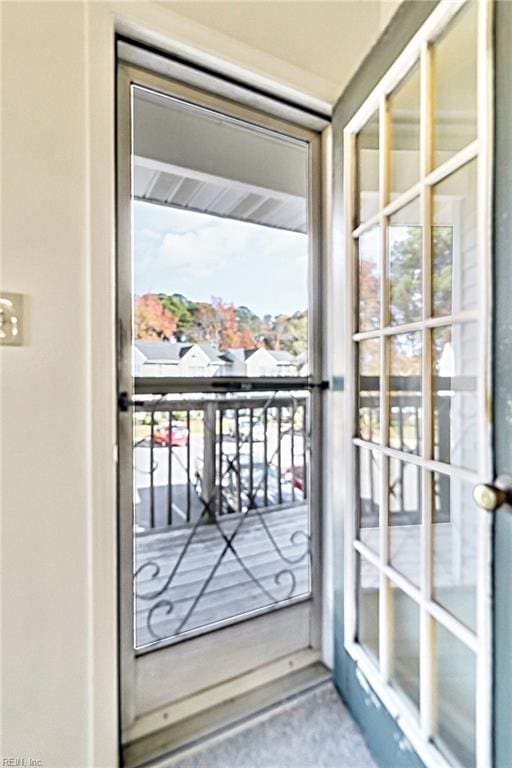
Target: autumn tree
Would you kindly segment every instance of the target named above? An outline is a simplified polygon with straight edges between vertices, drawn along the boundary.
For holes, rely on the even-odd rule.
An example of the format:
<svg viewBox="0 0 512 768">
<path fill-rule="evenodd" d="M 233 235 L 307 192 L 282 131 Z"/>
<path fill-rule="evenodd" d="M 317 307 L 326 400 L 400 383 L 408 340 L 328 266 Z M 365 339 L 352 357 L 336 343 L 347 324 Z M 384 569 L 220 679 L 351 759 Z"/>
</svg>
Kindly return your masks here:
<svg viewBox="0 0 512 768">
<path fill-rule="evenodd" d="M 173 336 L 177 326 L 177 320 L 174 314 L 167 308 L 163 304 L 157 295 L 153 294 L 146 294 L 142 296 L 135 297 L 134 308 L 134 316 L 135 338 L 141 340 L 170 340 Z"/>
<path fill-rule="evenodd" d="M 237 307 L 219 297 L 212 297 L 211 302 L 194 302 L 180 294 L 171 294 L 159 293 L 137 297 L 135 301 L 135 315 L 136 337 L 140 339 L 167 339 L 174 338 L 179 342 L 208 343 L 223 351 L 233 348 L 253 349 L 259 347 L 277 351 L 286 351 L 295 356 L 307 350 L 308 332 L 308 311 L 298 311 L 290 315 L 284 314 L 259 316 L 246 306 Z"/>
<path fill-rule="evenodd" d="M 238 326 L 236 307 L 232 304 L 225 303 L 220 297 L 212 297 L 212 305 L 216 313 L 220 327 L 219 342 L 218 346 L 222 350 L 226 350 L 232 348 L 236 348 L 241 346 L 241 341 Z"/>
<path fill-rule="evenodd" d="M 264 340 L 263 325 L 262 319 L 246 306 L 241 306 L 236 309 L 238 327 L 240 338 L 241 346 L 246 349 L 254 348 L 262 345 Z"/>
<path fill-rule="evenodd" d="M 220 330 L 217 315 L 212 304 L 205 302 L 196 302 L 192 320 L 188 335 L 188 341 L 196 343 L 210 343 L 214 345 L 218 345 L 220 334 Z"/>
<path fill-rule="evenodd" d="M 289 317 L 287 327 L 286 350 L 295 356 L 307 351 L 308 341 L 308 318 L 306 310 L 302 312 L 298 311 Z"/>
<path fill-rule="evenodd" d="M 160 293 L 158 297 L 165 308 L 169 310 L 176 318 L 177 324 L 175 335 L 179 341 L 187 341 L 187 334 L 191 328 L 194 322 L 194 313 L 196 309 L 196 305 L 191 301 L 181 294 L 173 294 L 171 295 Z"/>
<path fill-rule="evenodd" d="M 189 335 L 190 340 L 199 343 L 209 342 L 222 350 L 241 346 L 241 338 L 238 327 L 236 307 L 232 304 L 225 303 L 220 297 L 212 297 L 211 303 L 199 302 L 193 315 L 193 323 Z"/>
</svg>

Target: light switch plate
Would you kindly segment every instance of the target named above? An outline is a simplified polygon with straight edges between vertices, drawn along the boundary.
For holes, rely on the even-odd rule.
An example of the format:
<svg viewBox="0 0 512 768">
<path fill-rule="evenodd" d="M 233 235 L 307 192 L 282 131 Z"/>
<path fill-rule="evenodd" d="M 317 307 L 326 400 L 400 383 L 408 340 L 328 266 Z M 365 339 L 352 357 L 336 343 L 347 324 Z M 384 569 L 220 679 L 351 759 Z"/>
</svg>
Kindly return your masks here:
<svg viewBox="0 0 512 768">
<path fill-rule="evenodd" d="M 5 346 L 19 346 L 23 344 L 23 294 L 15 293 L 0 292 L 0 345 Z"/>
</svg>

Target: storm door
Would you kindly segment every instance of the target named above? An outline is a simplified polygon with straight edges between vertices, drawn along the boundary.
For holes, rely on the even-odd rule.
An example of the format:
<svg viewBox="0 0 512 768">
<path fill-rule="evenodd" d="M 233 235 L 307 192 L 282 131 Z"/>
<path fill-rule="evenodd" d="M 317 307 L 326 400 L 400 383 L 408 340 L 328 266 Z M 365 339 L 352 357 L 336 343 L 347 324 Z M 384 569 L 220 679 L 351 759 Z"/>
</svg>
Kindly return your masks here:
<svg viewBox="0 0 512 768">
<path fill-rule="evenodd" d="M 318 445 L 319 375 L 317 237 L 314 231 L 318 164 L 318 134 L 151 74 L 121 65 L 119 71 L 118 303 L 119 309 L 121 638 L 123 739 L 128 744 L 168 725 L 177 714 L 173 706 L 193 698 L 195 708 L 202 693 L 261 670 L 265 680 L 319 658 L 318 493 L 311 447 Z"/>
</svg>

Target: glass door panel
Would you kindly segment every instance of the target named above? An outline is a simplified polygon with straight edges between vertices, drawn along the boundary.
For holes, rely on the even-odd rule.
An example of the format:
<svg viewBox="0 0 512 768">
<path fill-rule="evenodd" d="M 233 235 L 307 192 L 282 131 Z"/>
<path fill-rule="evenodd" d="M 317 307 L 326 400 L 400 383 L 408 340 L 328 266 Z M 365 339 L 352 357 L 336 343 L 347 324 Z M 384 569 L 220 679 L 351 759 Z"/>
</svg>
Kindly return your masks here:
<svg viewBox="0 0 512 768">
<path fill-rule="evenodd" d="M 422 400 L 421 371 L 422 340 L 420 332 L 410 332 L 391 336 L 390 343 L 390 369 L 389 384 L 390 422 L 389 443 L 390 447 L 406 452 L 420 453 L 421 440 Z"/>
<path fill-rule="evenodd" d="M 472 768 L 476 765 L 476 741 L 475 737 L 476 713 L 476 666 L 474 653 L 456 638 L 440 624 L 435 624 L 436 666 L 436 695 L 438 712 L 435 739 L 451 764 Z"/>
<path fill-rule="evenodd" d="M 432 598 L 473 631 L 477 630 L 476 611 L 478 537 L 478 509 L 473 501 L 471 484 L 439 473 L 433 473 L 433 533 Z"/>
<path fill-rule="evenodd" d="M 420 208 L 419 201 L 417 199 L 390 217 L 388 238 L 389 242 L 389 259 L 390 323 L 394 325 L 402 325 L 420 320 L 422 316 L 422 229 L 420 221 Z"/>
<path fill-rule="evenodd" d="M 390 136 L 391 154 L 391 199 L 408 189 L 419 181 L 420 171 L 420 68 L 417 64 L 390 96 L 389 101 L 391 116 Z"/>
<path fill-rule="evenodd" d="M 362 448 L 358 452 L 358 474 L 359 484 L 358 488 L 359 502 L 359 539 L 370 549 L 377 553 L 379 552 L 380 498 L 381 472 L 381 456 L 373 451 Z"/>
<path fill-rule="evenodd" d="M 358 638 L 360 643 L 378 664 L 379 652 L 379 574 L 376 568 L 372 567 L 367 560 L 358 555 L 357 559 L 358 593 Z"/>
<path fill-rule="evenodd" d="M 433 445 L 434 456 L 437 460 L 476 470 L 478 459 L 478 327 L 476 323 L 466 323 L 452 326 L 447 325 L 432 330 L 432 369 Z"/>
<path fill-rule="evenodd" d="M 434 157 L 436 166 L 440 165 L 477 138 L 477 40 L 478 6 L 477 0 L 469 0 L 433 46 L 434 120 Z"/>
<path fill-rule="evenodd" d="M 381 237 L 379 227 L 374 227 L 362 234 L 358 241 L 359 310 L 359 330 L 366 331 L 380 327 L 380 295 L 381 287 L 380 260 Z"/>
<path fill-rule="evenodd" d="M 415 715 L 419 711 L 420 699 L 419 619 L 420 615 L 418 604 L 397 587 L 392 587 L 392 594 L 393 638 L 391 662 L 391 678 L 393 683 L 407 698 L 407 703 L 412 704 Z"/>
<path fill-rule="evenodd" d="M 488 200 L 481 195 L 488 182 L 487 150 L 478 133 L 488 105 L 477 79 L 484 77 L 488 53 L 478 52 L 478 24 L 489 24 L 488 4 L 470 2 L 438 5 L 438 17 L 399 59 L 346 128 L 346 141 L 356 148 L 346 167 L 347 219 L 356 226 L 347 235 L 347 249 L 359 269 L 351 298 L 355 319 L 348 367 L 353 373 L 353 426 L 351 446 L 354 472 L 353 520 L 347 520 L 349 575 L 347 583 L 346 647 L 377 692 L 399 716 L 425 764 L 490 767 L 490 542 L 489 517 L 473 503 L 472 490 L 477 481 L 490 477 L 489 406 L 483 386 L 487 373 L 486 343 L 490 313 L 486 300 L 489 279 Z M 361 178 L 362 156 L 373 161 L 373 187 L 350 186 L 356 164 Z M 379 112 L 367 121 L 378 102 Z"/>
<path fill-rule="evenodd" d="M 368 339 L 359 343 L 359 433 L 362 438 L 370 442 L 380 442 L 381 438 L 380 393 L 380 364 L 381 344 L 379 339 Z"/>
<path fill-rule="evenodd" d="M 379 206 L 379 116 L 377 111 L 360 131 L 357 138 L 359 202 L 357 220 L 361 223 L 366 221 L 378 212 Z"/>
<path fill-rule="evenodd" d="M 390 458 L 389 463 L 389 534 L 390 562 L 395 569 L 419 588 L 421 581 L 421 467 L 396 459 Z"/>
<path fill-rule="evenodd" d="M 432 292 L 433 316 L 456 315 L 461 312 L 475 310 L 478 303 L 477 218 L 477 161 L 473 160 L 433 187 L 433 223 L 431 231 L 432 267 Z"/>
<path fill-rule="evenodd" d="M 134 646 L 139 652 L 310 595 L 309 502 L 307 495 L 309 402 L 307 393 L 288 389 L 235 395 L 234 391 L 215 391 L 215 380 L 234 380 L 306 378 L 308 370 L 308 298 L 309 248 L 307 206 L 308 144 L 137 86 L 132 87 L 133 131 L 133 375 L 155 389 L 137 402 L 134 415 Z M 198 378 L 207 380 L 213 393 L 190 391 L 186 382 Z"/>
<path fill-rule="evenodd" d="M 120 499 L 123 740 L 130 742 L 141 718 L 150 730 L 160 726 L 149 713 L 300 652 L 315 654 L 320 641 L 316 539 L 317 480 L 312 469 L 312 442 L 320 444 L 314 426 L 320 406 L 319 366 L 319 313 L 309 313 L 319 294 L 317 219 L 310 216 L 317 207 L 319 136 L 311 131 L 123 64 L 119 70 L 119 267 Z"/>
</svg>

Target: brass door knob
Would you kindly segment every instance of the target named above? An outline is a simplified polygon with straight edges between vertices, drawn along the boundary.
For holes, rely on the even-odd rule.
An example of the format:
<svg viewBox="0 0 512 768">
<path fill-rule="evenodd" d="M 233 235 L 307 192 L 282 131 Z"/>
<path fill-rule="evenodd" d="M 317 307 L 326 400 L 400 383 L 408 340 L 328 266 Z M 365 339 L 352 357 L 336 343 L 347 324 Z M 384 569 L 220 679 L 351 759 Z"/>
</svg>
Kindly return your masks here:
<svg viewBox="0 0 512 768">
<path fill-rule="evenodd" d="M 486 510 L 492 512 L 505 503 L 512 503 L 512 478 L 505 476 L 501 476 L 492 484 L 487 484 L 481 483 L 476 485 L 473 490 L 473 497 L 477 505 Z"/>
</svg>

